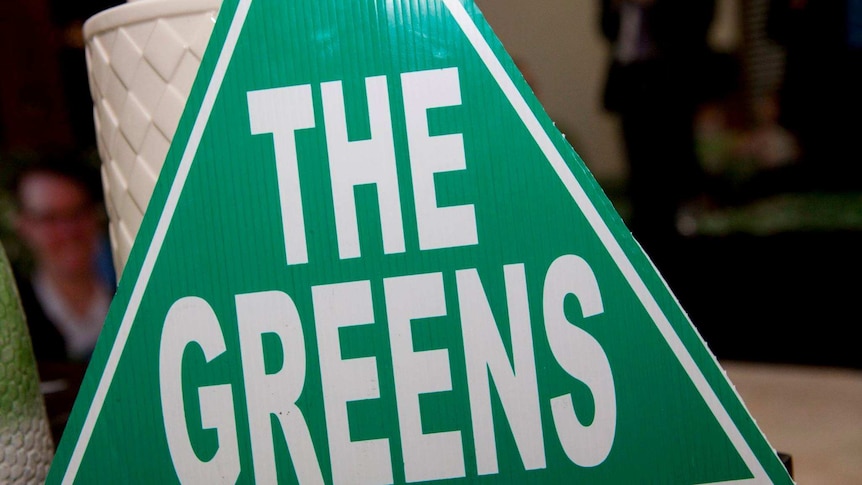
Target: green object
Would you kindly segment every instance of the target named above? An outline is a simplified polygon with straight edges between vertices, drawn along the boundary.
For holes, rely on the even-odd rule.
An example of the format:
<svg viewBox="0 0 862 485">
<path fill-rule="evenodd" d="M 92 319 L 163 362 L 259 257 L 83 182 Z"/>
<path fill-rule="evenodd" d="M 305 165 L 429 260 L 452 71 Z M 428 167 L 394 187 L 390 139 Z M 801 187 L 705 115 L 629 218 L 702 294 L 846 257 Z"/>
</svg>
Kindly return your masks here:
<svg viewBox="0 0 862 485">
<path fill-rule="evenodd" d="M 534 483 L 791 483 L 790 477 L 682 309 L 580 159 L 553 124 L 475 5 L 471 1 L 225 1 L 50 473 L 48 483 L 294 483 L 399 483 L 423 481 Z"/>
<path fill-rule="evenodd" d="M 44 483 L 53 455 L 53 444 L 44 401 L 39 389 L 39 379 L 30 336 L 18 294 L 13 274 L 4 248 L 0 244 L 0 484 L 39 484 Z"/>
</svg>

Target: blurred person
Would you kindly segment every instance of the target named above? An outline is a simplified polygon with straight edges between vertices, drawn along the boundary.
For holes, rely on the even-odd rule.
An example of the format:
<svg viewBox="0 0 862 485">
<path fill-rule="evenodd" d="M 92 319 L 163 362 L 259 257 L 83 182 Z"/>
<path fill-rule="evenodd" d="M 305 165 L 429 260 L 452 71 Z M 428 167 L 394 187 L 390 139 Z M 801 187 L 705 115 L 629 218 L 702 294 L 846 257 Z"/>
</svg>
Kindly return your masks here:
<svg viewBox="0 0 862 485">
<path fill-rule="evenodd" d="M 663 263 L 674 256 L 679 237 L 676 227 L 676 213 L 684 202 L 700 197 L 705 193 L 706 177 L 699 162 L 695 134 L 695 117 L 699 106 L 705 101 L 721 94 L 725 77 L 734 75 L 731 71 L 716 71 L 711 63 L 716 57 L 708 42 L 708 33 L 715 15 L 715 0 L 600 0 L 600 29 L 611 48 L 612 53 L 606 77 L 602 101 L 604 109 L 619 116 L 628 170 L 627 193 L 631 207 L 629 226 L 635 237 L 661 269 Z"/>
<path fill-rule="evenodd" d="M 114 290 L 114 283 L 105 267 L 102 218 L 99 202 L 101 193 L 97 177 L 88 178 L 89 173 L 76 157 L 49 156 L 37 162 L 22 165 L 15 175 L 12 188 L 15 204 L 12 220 L 14 228 L 24 247 L 30 255 L 31 265 L 16 268 L 16 280 L 30 331 L 37 361 L 47 363 L 88 362 L 105 319 Z"/>
<path fill-rule="evenodd" d="M 856 145 L 857 138 L 862 131 L 862 14 L 862 0 L 770 0 L 766 28 L 767 35 L 785 49 L 786 56 L 783 76 L 779 91 L 779 122 L 795 135 L 799 143 L 803 172 L 810 188 L 817 190 L 841 190 L 862 188 L 862 166 Z"/>
</svg>

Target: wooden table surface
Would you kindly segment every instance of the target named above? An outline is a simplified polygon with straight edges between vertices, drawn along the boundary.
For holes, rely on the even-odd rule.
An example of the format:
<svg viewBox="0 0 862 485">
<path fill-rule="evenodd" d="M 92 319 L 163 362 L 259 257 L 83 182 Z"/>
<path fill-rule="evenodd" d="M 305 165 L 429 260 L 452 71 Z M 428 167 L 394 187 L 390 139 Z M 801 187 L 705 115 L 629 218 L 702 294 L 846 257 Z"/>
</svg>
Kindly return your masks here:
<svg viewBox="0 0 862 485">
<path fill-rule="evenodd" d="M 723 361 L 721 363 L 749 411 L 774 449 L 791 456 L 794 480 L 801 485 L 862 485 L 862 370 L 830 367 Z"/>
</svg>

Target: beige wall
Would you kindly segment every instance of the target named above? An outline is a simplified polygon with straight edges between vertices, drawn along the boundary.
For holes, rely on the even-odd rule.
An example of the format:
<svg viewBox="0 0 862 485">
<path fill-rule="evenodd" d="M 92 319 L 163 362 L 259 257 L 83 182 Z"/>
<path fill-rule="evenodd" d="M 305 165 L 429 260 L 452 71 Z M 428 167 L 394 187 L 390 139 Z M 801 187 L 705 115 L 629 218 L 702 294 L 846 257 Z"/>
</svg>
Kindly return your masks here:
<svg viewBox="0 0 862 485">
<path fill-rule="evenodd" d="M 535 91 L 549 115 L 568 139 L 596 177 L 601 180 L 613 180 L 625 175 L 625 169 L 616 135 L 616 121 L 603 112 L 599 101 L 608 49 L 599 34 L 597 21 L 598 1 L 566 0 L 477 0 L 477 4 L 511 56 L 519 61 L 526 75 L 533 82 Z"/>
<path fill-rule="evenodd" d="M 624 181 L 627 172 L 618 135 L 617 120 L 603 111 L 599 101 L 609 49 L 598 31 L 598 0 L 476 0 L 477 4 L 511 56 L 520 62 L 550 117 L 554 119 L 597 179 L 607 185 Z M 738 0 L 720 0 L 713 38 L 718 47 L 730 48 L 738 42 L 737 28 Z"/>
</svg>

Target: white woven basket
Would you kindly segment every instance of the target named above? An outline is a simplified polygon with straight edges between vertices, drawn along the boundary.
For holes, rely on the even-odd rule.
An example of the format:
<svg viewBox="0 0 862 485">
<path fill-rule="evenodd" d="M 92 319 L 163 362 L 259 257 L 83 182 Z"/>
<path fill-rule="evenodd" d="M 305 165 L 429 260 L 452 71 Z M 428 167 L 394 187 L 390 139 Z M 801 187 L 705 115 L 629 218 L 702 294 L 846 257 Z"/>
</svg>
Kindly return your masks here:
<svg viewBox="0 0 862 485">
<path fill-rule="evenodd" d="M 96 133 L 114 262 L 118 277 L 122 273 L 195 77 L 214 24 L 222 0 L 130 0 L 124 4 L 103 11 L 89 18 L 83 27 L 90 89 L 93 101 Z"/>
</svg>

